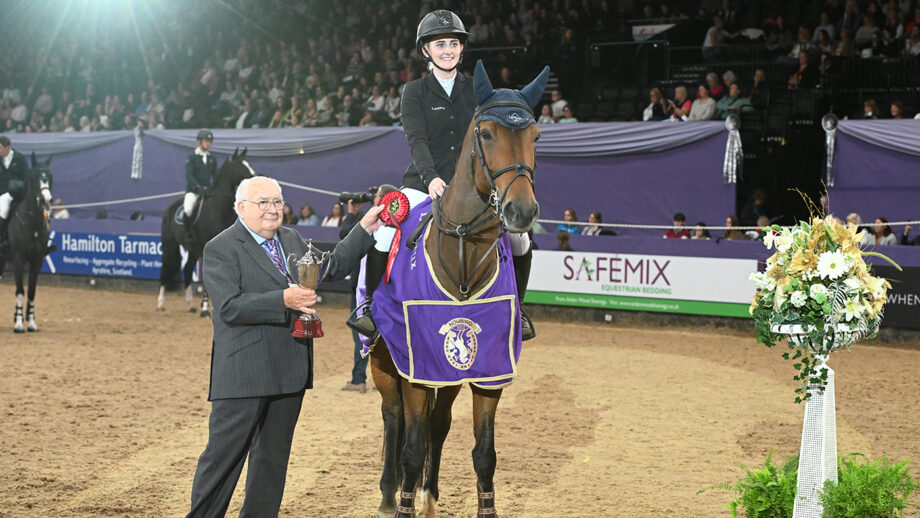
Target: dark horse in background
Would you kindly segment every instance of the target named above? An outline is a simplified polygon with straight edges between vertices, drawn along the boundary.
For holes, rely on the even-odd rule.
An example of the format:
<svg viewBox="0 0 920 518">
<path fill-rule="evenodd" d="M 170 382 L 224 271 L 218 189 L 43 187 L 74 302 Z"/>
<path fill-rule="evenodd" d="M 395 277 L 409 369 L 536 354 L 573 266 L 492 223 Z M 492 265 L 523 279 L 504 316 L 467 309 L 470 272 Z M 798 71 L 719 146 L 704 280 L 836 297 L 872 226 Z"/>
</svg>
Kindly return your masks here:
<svg viewBox="0 0 920 518">
<path fill-rule="evenodd" d="M 8 230 L 9 236 L 9 251 L 7 257 L 0 257 L 0 276 L 6 264 L 14 271 L 16 286 L 16 308 L 14 318 L 14 332 L 18 333 L 38 331 L 35 315 L 35 307 L 34 303 L 38 276 L 44 259 L 48 252 L 49 230 L 47 214 L 52 197 L 51 191 L 53 180 L 50 170 L 51 157 L 43 162 L 38 162 L 33 152 L 31 158 L 31 167 L 26 173 L 24 194 L 21 200 L 15 201 L 15 207 L 11 210 Z M 24 283 L 23 275 L 27 265 L 29 272 L 28 299 L 24 316 L 23 311 Z M 23 324 L 25 316 L 27 327 Z"/>
<path fill-rule="evenodd" d="M 161 226 L 162 262 L 157 311 L 165 311 L 166 288 L 175 281 L 182 264 L 180 245 L 185 247 L 188 253 L 183 273 L 185 296 L 189 312 L 196 312 L 194 305 L 191 285 L 195 266 L 202 254 L 204 245 L 212 238 L 232 224 L 237 217 L 234 210 L 234 200 L 236 189 L 244 179 L 255 176 L 254 172 L 245 159 L 248 149 L 241 152 L 237 149 L 220 167 L 211 186 L 203 192 L 193 216 L 195 219 L 188 234 L 182 222 L 178 220 L 178 215 L 182 208 L 183 198 L 181 197 L 172 202 L 164 212 Z M 201 304 L 201 317 L 209 317 L 208 297 L 205 292 Z"/>
<path fill-rule="evenodd" d="M 442 197 L 432 203 L 432 227 L 421 245 L 432 260 L 432 273 L 442 286 L 458 301 L 466 300 L 495 275 L 498 259 L 495 244 L 505 230 L 517 233 L 527 232 L 539 215 L 539 207 L 534 194 L 535 144 L 541 132 L 533 121 L 532 109 L 539 101 L 546 86 L 548 67 L 529 85 L 520 91 L 494 90 L 480 61 L 474 74 L 474 89 L 479 107 L 467 131 L 454 177 Z M 443 445 L 451 426 L 451 407 L 462 386 L 458 384 L 435 388 L 411 382 L 400 376 L 385 342 L 380 338 L 371 351 L 371 362 L 374 381 L 381 395 L 384 426 L 383 473 L 380 482 L 382 501 L 377 513 L 377 518 L 409 518 L 415 516 L 415 499 L 418 486 L 422 487 L 420 516 L 431 518 L 437 514 L 438 475 Z M 473 397 L 473 429 L 476 443 L 471 456 L 477 478 L 478 518 L 495 518 L 493 475 L 496 469 L 495 434 L 495 416 L 502 389 L 481 387 L 470 383 Z"/>
</svg>

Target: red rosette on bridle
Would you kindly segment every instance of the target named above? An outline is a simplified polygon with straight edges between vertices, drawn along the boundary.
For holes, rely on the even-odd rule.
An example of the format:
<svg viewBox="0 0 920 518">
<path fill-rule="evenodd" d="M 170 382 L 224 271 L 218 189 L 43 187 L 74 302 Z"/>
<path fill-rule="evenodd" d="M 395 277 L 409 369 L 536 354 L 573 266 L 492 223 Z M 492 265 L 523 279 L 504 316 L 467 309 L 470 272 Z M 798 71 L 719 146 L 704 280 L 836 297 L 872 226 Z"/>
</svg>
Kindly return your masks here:
<svg viewBox="0 0 920 518">
<path fill-rule="evenodd" d="M 396 231 L 390 248 L 384 278 L 384 284 L 389 283 L 391 269 L 399 248 L 401 239 L 401 231 L 400 224 L 405 221 L 409 213 L 410 208 L 410 204 L 406 195 L 399 191 L 392 191 L 382 197 L 379 203 L 385 209 L 380 213 L 380 217 L 386 225 L 395 227 Z"/>
</svg>

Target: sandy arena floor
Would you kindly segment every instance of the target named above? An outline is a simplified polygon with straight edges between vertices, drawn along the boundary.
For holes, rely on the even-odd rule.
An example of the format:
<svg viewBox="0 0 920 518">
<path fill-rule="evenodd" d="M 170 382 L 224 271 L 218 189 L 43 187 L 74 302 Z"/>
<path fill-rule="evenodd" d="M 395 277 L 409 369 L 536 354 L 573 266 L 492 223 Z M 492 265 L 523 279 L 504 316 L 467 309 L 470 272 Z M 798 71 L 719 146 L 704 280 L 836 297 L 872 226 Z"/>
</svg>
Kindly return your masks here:
<svg viewBox="0 0 920 518">
<path fill-rule="evenodd" d="M 742 475 L 736 464 L 757 465 L 771 447 L 779 460 L 797 451 L 804 407 L 793 404 L 793 367 L 748 335 L 707 328 L 632 328 L 539 321 L 537 339 L 525 344 L 517 382 L 504 392 L 497 420 L 497 504 L 501 517 L 728 517 L 722 506 L 731 497 L 722 491 L 696 492 L 715 483 L 733 482 Z M 208 322 L 184 312 L 180 295 L 170 295 L 167 313 L 155 313 L 155 295 L 45 286 L 38 293 L 39 333 L 12 334 L 13 287 L 0 283 L 0 407 L 2 411 L 0 471 L 0 517 L 182 516 L 187 510 L 195 463 L 207 440 L 207 392 L 211 329 Z M 316 389 L 307 394 L 295 439 L 281 515 L 295 517 L 373 517 L 379 500 L 381 422 L 377 392 L 362 394 L 339 391 L 350 373 L 353 345 L 344 325 L 345 308 L 320 306 L 327 336 L 316 343 Z M 830 358 L 837 375 L 838 451 L 913 460 L 913 474 L 920 477 L 920 405 L 920 343 L 896 348 L 864 344 Z M 470 454 L 473 445 L 469 390 L 464 389 L 454 408 L 454 424 L 445 447 L 441 485 L 440 517 L 475 517 L 475 481 Z M 235 516 L 242 500 L 242 482 L 227 515 Z"/>
</svg>

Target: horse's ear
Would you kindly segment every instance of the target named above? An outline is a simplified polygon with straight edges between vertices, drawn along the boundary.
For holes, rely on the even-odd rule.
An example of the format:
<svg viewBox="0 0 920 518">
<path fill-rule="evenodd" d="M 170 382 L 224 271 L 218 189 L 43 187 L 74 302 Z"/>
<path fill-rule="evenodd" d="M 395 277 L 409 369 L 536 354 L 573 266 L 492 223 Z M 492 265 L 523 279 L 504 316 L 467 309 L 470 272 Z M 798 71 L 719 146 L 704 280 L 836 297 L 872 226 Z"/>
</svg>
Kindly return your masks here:
<svg viewBox="0 0 920 518">
<path fill-rule="evenodd" d="M 35 152 L 33 151 L 31 154 L 31 167 L 36 167 L 38 162 L 37 159 Z"/>
<path fill-rule="evenodd" d="M 232 160 L 236 160 L 238 156 L 238 150 L 239 152 L 238 146 L 236 149 L 235 147 L 233 154 L 230 158 Z"/>
<path fill-rule="evenodd" d="M 478 105 L 483 105 L 488 98 L 492 96 L 494 90 L 490 81 L 481 59 L 478 59 L 476 63 L 474 71 L 474 94 Z"/>
<path fill-rule="evenodd" d="M 550 66 L 545 66 L 541 73 L 528 85 L 521 90 L 521 94 L 524 96 L 528 103 L 532 108 L 536 108 L 537 105 L 542 97 L 546 87 L 550 71 Z"/>
<path fill-rule="evenodd" d="M 46 166 L 50 166 L 51 162 L 53 157 L 48 156 L 50 157 L 44 162 Z"/>
<path fill-rule="evenodd" d="M 248 147 L 247 148 L 246 146 L 238 158 L 243 159 L 245 158 L 248 151 Z"/>
</svg>

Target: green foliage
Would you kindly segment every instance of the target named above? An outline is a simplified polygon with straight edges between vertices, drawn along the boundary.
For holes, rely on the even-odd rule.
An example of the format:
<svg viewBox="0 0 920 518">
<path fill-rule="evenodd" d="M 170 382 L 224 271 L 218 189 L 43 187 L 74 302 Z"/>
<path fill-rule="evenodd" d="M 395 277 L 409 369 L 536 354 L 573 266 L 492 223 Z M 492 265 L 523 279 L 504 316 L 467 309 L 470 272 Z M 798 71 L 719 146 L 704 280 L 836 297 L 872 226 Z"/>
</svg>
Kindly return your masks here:
<svg viewBox="0 0 920 518">
<path fill-rule="evenodd" d="M 908 461 L 892 463 L 885 457 L 874 461 L 860 460 L 861 453 L 839 458 L 838 483 L 826 482 L 821 498 L 824 509 L 823 518 L 883 518 L 901 516 L 907 506 L 915 506 L 907 501 L 910 496 L 920 485 L 909 474 Z"/>
<path fill-rule="evenodd" d="M 768 454 L 762 468 L 751 470 L 742 465 L 740 466 L 747 474 L 735 484 L 723 484 L 713 486 L 709 489 L 723 489 L 735 493 L 737 497 L 724 506 L 730 510 L 732 518 L 737 518 L 741 509 L 747 518 L 788 518 L 792 516 L 794 499 L 796 491 L 797 470 L 798 456 L 790 457 L 783 466 L 777 467 L 772 463 L 772 449 Z"/>
</svg>

